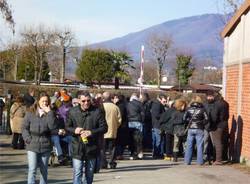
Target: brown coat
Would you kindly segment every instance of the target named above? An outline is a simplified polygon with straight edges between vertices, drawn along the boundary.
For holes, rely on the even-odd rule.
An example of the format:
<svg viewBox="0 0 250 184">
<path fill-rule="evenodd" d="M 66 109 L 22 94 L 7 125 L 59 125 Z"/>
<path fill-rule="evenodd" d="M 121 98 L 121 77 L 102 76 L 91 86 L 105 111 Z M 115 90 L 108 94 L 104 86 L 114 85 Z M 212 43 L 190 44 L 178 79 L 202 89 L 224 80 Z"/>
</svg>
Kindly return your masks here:
<svg viewBox="0 0 250 184">
<path fill-rule="evenodd" d="M 22 129 L 24 117 L 25 115 L 26 109 L 25 105 L 15 102 L 11 107 L 10 112 L 10 119 L 11 129 L 13 133 L 22 133 Z"/>
<path fill-rule="evenodd" d="M 104 108 L 105 112 L 105 118 L 108 125 L 108 132 L 104 134 L 104 138 L 116 138 L 117 136 L 117 130 L 121 124 L 122 119 L 121 118 L 121 114 L 119 108 L 114 104 L 110 102 L 106 102 L 108 103 L 103 103 Z"/>
</svg>

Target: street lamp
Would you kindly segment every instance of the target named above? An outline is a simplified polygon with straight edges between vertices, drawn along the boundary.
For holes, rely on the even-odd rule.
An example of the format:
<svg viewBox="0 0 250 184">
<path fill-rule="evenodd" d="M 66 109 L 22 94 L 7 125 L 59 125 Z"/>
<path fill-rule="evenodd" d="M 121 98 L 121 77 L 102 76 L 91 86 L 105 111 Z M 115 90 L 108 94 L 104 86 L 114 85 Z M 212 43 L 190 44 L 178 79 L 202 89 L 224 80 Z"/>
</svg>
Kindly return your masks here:
<svg viewBox="0 0 250 184">
<path fill-rule="evenodd" d="M 168 79 L 167 76 L 163 76 L 162 78 L 162 82 L 166 83 Z"/>
<path fill-rule="evenodd" d="M 47 74 L 50 76 L 49 81 L 52 82 L 52 72 L 51 71 Z"/>
</svg>

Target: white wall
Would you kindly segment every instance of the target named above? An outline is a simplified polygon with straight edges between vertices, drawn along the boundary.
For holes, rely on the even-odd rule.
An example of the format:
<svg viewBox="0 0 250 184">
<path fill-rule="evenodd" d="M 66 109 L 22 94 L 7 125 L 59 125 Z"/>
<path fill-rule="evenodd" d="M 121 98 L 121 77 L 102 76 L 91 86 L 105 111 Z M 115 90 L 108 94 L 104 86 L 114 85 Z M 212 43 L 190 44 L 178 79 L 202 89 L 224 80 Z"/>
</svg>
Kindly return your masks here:
<svg viewBox="0 0 250 184">
<path fill-rule="evenodd" d="M 247 14 L 242 16 L 241 20 L 235 29 L 232 33 L 232 34 L 225 38 L 225 45 L 224 52 L 225 50 L 224 57 L 224 63 L 226 66 L 235 64 L 239 64 L 240 62 L 249 61 L 250 57 L 250 13 L 248 12 Z"/>
</svg>

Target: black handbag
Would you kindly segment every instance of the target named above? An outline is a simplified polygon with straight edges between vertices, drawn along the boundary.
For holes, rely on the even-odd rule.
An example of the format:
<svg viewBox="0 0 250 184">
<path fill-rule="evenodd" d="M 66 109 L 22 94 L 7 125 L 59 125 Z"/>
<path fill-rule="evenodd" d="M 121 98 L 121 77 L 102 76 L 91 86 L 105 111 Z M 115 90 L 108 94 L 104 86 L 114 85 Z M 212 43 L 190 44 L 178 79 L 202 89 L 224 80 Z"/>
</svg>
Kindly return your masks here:
<svg viewBox="0 0 250 184">
<path fill-rule="evenodd" d="M 190 128 L 193 118 L 196 113 L 196 112 L 195 110 L 191 118 L 192 119 L 190 119 L 188 124 L 186 128 L 184 124 L 178 125 L 174 127 L 174 135 L 175 133 L 178 137 L 185 136 L 186 136 L 189 128 Z"/>
<path fill-rule="evenodd" d="M 176 125 L 174 128 L 174 134 L 176 134 L 176 136 L 181 137 L 186 135 L 187 133 L 185 126 L 186 125 Z"/>
</svg>

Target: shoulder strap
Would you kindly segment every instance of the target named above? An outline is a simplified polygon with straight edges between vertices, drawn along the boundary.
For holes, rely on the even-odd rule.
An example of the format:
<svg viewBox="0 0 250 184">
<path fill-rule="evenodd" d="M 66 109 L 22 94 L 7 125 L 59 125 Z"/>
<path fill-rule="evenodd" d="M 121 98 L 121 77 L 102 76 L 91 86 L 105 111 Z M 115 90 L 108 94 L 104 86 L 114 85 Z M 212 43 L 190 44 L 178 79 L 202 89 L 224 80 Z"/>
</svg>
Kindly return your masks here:
<svg viewBox="0 0 250 184">
<path fill-rule="evenodd" d="M 188 124 L 186 129 L 190 129 L 189 128 L 191 125 L 191 123 L 195 114 L 196 114 L 196 110 L 194 110 L 194 113 L 193 113 L 191 118 Z"/>
<path fill-rule="evenodd" d="M 22 105 L 18 105 L 16 109 L 10 114 L 12 114 L 12 118 L 14 116 L 17 111 L 21 106 Z"/>
</svg>

